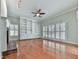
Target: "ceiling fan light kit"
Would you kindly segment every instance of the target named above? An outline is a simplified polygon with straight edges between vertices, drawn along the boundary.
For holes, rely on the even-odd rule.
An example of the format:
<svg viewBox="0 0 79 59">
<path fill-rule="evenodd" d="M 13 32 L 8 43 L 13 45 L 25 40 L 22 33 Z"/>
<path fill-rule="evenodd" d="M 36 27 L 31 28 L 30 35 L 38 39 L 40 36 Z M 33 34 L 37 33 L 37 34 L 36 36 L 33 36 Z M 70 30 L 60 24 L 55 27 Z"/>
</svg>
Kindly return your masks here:
<svg viewBox="0 0 79 59">
<path fill-rule="evenodd" d="M 36 14 L 36 16 L 40 16 L 40 14 Z"/>
</svg>

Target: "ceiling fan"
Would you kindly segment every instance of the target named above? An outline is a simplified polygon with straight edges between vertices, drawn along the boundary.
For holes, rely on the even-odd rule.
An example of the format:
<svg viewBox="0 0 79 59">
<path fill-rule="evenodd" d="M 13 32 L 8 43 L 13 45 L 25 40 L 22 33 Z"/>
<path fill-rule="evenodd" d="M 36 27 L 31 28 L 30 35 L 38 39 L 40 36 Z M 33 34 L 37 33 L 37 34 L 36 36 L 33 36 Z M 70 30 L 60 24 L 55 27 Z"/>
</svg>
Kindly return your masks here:
<svg viewBox="0 0 79 59">
<path fill-rule="evenodd" d="M 41 16 L 45 14 L 46 13 L 42 13 L 41 10 L 41 9 L 40 9 L 35 12 L 31 12 L 35 15 L 32 17 L 43 17 Z"/>
</svg>

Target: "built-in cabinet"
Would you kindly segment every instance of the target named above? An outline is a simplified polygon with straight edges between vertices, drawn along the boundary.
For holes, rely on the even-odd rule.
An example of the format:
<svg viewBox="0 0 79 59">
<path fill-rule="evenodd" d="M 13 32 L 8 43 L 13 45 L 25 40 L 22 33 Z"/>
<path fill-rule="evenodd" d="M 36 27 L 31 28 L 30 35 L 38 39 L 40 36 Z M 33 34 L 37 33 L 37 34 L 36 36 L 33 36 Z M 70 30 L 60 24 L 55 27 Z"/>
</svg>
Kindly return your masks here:
<svg viewBox="0 0 79 59">
<path fill-rule="evenodd" d="M 37 20 L 29 19 L 30 18 L 21 17 L 20 20 L 20 28 L 19 26 L 20 30 L 19 29 L 20 33 L 20 39 L 25 39 L 32 38 L 36 38 L 40 37 L 40 25 L 38 21 Z"/>
</svg>

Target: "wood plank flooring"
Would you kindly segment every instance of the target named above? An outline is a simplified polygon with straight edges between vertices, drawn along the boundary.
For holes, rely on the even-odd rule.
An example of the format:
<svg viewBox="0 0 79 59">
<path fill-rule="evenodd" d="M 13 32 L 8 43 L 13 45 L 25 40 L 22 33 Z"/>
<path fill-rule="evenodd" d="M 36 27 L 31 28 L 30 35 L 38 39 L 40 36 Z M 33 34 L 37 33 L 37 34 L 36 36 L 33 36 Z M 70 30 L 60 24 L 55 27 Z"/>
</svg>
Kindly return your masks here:
<svg viewBox="0 0 79 59">
<path fill-rule="evenodd" d="M 30 40 L 20 41 L 16 43 L 20 45 L 17 45 L 20 47 L 17 49 L 17 53 L 14 53 L 10 55 L 5 56 L 4 59 L 78 59 L 78 53 L 77 55 L 78 50 L 77 49 L 79 48 L 71 45 L 63 44 L 55 42 L 53 42 L 45 40 L 38 39 L 36 40 Z"/>
</svg>

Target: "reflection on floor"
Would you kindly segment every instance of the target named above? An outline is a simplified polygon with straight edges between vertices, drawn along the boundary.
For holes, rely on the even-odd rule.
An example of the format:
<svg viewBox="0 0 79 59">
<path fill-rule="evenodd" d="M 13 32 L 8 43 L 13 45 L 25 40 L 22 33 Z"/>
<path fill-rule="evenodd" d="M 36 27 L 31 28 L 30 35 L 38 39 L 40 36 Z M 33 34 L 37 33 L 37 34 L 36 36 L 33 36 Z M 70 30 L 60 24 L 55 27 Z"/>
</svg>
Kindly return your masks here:
<svg viewBox="0 0 79 59">
<path fill-rule="evenodd" d="M 18 52 L 7 56 L 6 55 L 4 59 L 78 59 L 78 53 L 77 55 L 78 50 L 77 52 L 78 47 L 73 46 L 69 45 L 63 44 L 58 43 L 45 40 L 25 40 L 27 41 L 22 41 L 18 42 L 19 44 Z"/>
</svg>

